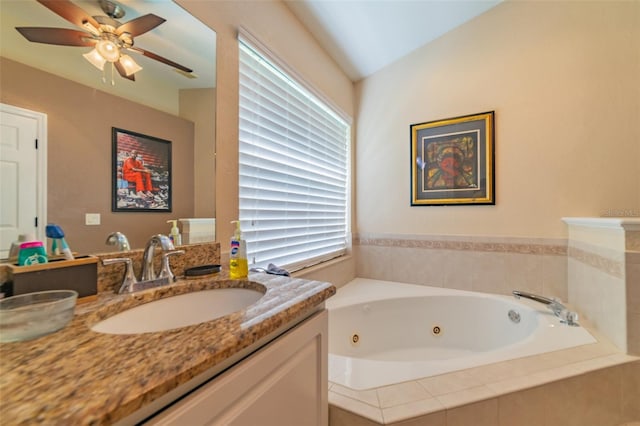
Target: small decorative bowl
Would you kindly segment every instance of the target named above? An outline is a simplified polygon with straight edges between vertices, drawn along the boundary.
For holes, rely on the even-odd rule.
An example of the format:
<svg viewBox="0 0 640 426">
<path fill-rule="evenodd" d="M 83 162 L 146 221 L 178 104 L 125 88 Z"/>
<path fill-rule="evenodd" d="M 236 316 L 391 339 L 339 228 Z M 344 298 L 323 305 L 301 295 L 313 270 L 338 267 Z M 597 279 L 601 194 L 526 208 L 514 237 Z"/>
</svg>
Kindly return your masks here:
<svg viewBox="0 0 640 426">
<path fill-rule="evenodd" d="M 12 342 L 28 340 L 55 332 L 65 327 L 73 318 L 78 292 L 71 290 L 55 290 L 30 293 L 0 299 L 0 342 Z"/>
</svg>

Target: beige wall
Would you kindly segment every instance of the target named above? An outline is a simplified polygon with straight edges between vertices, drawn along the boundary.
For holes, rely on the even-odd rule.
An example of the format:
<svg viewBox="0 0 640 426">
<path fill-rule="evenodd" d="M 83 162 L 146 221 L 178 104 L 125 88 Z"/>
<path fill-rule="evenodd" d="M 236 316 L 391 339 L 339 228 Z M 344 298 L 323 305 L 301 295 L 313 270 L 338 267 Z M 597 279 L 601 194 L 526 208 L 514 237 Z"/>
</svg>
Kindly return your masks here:
<svg viewBox="0 0 640 426">
<path fill-rule="evenodd" d="M 215 199 L 215 169 L 216 163 L 215 152 L 216 148 L 215 139 L 216 118 L 215 89 L 185 89 L 180 91 L 179 98 L 179 115 L 184 118 L 194 123 L 194 164 L 193 169 L 194 177 L 194 216 L 200 218 L 214 218 L 216 210 Z"/>
<path fill-rule="evenodd" d="M 640 211 L 640 2 L 530 2 L 508 1 L 364 80 L 356 85 L 358 110 L 356 149 L 356 225 L 359 233 L 475 235 L 542 237 L 567 237 L 563 216 L 599 216 L 613 210 Z M 410 207 L 409 124 L 481 112 L 490 110 L 496 112 L 496 206 Z"/>
<path fill-rule="evenodd" d="M 216 217 L 217 239 L 222 242 L 222 252 L 228 252 L 227 242 L 231 236 L 233 228 L 229 221 L 237 219 L 238 211 L 238 55 L 237 32 L 241 25 L 257 38 L 345 112 L 349 115 L 354 116 L 353 93 L 353 84 L 337 66 L 284 4 L 279 1 L 220 1 L 176 0 L 179 4 L 216 31 L 217 49 L 217 117 L 216 138 L 217 152 L 216 175 Z"/>
<path fill-rule="evenodd" d="M 193 140 L 194 130 L 192 122 L 122 99 L 6 59 L 2 57 L 0 79 L 0 102 L 48 114 L 48 156 L 47 221 L 61 226 L 73 251 L 85 254 L 113 250 L 104 244 L 107 236 L 112 231 L 124 231 L 133 247 L 142 248 L 149 236 L 158 233 L 168 233 L 170 227 L 165 220 L 193 216 Z M 111 213 L 112 127 L 116 127 L 172 141 L 173 213 Z M 85 226 L 85 213 L 101 213 L 101 226 Z"/>
</svg>

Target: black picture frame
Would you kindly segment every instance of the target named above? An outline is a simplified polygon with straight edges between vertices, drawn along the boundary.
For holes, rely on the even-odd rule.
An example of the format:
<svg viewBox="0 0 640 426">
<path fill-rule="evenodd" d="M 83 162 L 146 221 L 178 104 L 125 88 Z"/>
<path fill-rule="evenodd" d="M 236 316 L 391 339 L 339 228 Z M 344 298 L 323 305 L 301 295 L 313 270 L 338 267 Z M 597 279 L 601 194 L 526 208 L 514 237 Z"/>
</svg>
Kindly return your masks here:
<svg viewBox="0 0 640 426">
<path fill-rule="evenodd" d="M 172 212 L 172 190 L 171 141 L 123 129 L 112 127 L 112 212 Z"/>
<path fill-rule="evenodd" d="M 494 111 L 480 113 L 410 125 L 411 153 L 411 206 L 476 205 L 495 205 Z"/>
</svg>

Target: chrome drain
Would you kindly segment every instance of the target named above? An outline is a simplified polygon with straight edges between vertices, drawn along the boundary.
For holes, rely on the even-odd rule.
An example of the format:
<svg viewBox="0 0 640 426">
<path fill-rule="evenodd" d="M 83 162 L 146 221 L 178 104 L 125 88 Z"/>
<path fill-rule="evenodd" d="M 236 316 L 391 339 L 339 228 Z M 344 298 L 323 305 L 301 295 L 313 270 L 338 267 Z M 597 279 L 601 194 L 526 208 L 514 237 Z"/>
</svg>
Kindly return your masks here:
<svg viewBox="0 0 640 426">
<path fill-rule="evenodd" d="M 519 323 L 521 320 L 521 315 L 516 311 L 512 309 L 513 310 L 509 310 L 508 315 L 509 319 L 513 322 L 515 323 Z"/>
</svg>

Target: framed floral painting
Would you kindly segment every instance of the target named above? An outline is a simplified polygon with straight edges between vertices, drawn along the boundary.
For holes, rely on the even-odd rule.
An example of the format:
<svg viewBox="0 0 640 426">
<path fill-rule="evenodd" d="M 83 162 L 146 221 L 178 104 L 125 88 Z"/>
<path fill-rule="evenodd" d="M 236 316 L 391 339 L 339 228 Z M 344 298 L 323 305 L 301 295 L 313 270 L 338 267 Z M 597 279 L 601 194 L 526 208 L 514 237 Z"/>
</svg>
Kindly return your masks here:
<svg viewBox="0 0 640 426">
<path fill-rule="evenodd" d="M 411 206 L 490 204 L 495 204 L 494 112 L 481 113 L 410 125 L 411 145 Z"/>
</svg>

